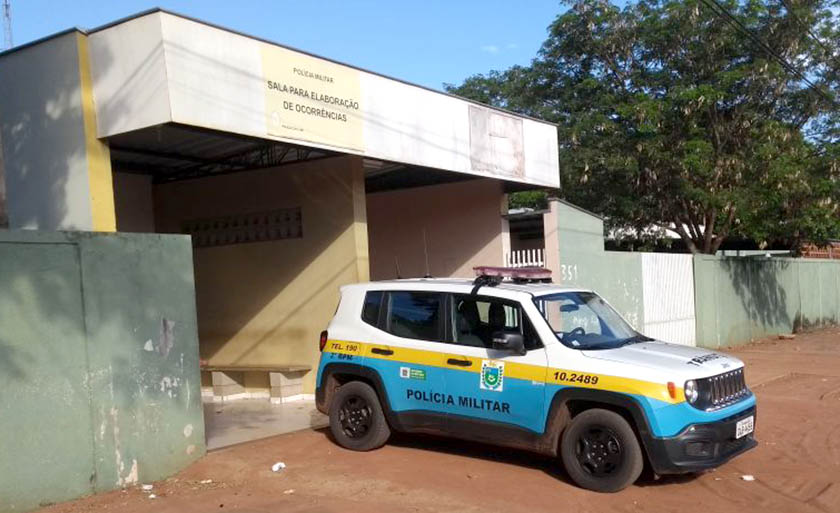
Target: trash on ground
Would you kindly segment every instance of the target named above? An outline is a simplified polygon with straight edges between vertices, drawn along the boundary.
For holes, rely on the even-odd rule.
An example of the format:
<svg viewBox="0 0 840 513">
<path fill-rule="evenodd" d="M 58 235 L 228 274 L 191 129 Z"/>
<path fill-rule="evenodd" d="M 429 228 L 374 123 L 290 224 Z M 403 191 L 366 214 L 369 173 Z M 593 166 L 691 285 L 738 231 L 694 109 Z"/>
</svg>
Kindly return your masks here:
<svg viewBox="0 0 840 513">
<path fill-rule="evenodd" d="M 283 492 L 283 494 L 289 495 L 294 493 L 296 491 L 293 489 L 288 489 Z"/>
<path fill-rule="evenodd" d="M 142 486 L 142 490 L 147 491 L 149 491 L 153 489 L 153 485 L 151 484 L 143 484 Z"/>
<path fill-rule="evenodd" d="M 213 482 L 212 479 L 205 479 L 200 481 L 200 484 L 211 484 Z"/>
<path fill-rule="evenodd" d="M 747 481 L 754 481 L 755 479 L 753 475 L 742 475 L 741 478 L 742 480 Z"/>
<path fill-rule="evenodd" d="M 779 339 L 784 340 L 791 340 L 796 338 L 796 335 L 794 334 L 779 334 L 778 337 Z"/>
<path fill-rule="evenodd" d="M 156 499 L 157 496 L 155 494 L 151 494 L 147 497 L 150 499 Z"/>
<path fill-rule="evenodd" d="M 277 472 L 281 470 L 286 468 L 286 467 L 285 463 L 281 462 L 277 462 L 271 467 L 273 472 Z"/>
</svg>

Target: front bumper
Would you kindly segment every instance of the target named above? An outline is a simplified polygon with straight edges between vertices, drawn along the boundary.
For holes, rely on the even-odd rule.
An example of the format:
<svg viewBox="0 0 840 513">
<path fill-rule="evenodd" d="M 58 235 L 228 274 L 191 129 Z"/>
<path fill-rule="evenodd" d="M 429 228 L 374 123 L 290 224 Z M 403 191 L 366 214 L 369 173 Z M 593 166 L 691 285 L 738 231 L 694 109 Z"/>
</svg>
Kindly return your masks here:
<svg viewBox="0 0 840 513">
<path fill-rule="evenodd" d="M 739 439 L 735 438 L 735 427 L 737 422 L 747 417 L 756 415 L 756 408 L 753 406 L 727 418 L 715 422 L 690 425 L 675 437 L 661 438 L 650 438 L 647 442 L 647 450 L 652 469 L 658 474 L 673 474 L 693 472 L 714 468 L 757 446 L 753 432 Z"/>
</svg>

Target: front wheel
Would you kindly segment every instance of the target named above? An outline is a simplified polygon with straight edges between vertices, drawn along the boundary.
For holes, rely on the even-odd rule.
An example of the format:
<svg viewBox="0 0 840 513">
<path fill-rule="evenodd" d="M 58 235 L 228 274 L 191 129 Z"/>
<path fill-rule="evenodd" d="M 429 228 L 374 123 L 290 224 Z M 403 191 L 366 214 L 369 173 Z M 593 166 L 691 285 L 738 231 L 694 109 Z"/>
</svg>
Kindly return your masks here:
<svg viewBox="0 0 840 513">
<path fill-rule="evenodd" d="M 359 381 L 353 381 L 339 387 L 332 398 L 329 415 L 331 433 L 339 445 L 348 449 L 359 451 L 367 451 L 381 447 L 390 436 L 390 430 L 384 415 L 377 395 L 373 388 L 367 384 Z"/>
<path fill-rule="evenodd" d="M 561 456 L 568 475 L 581 487 L 600 492 L 616 492 L 625 488 L 637 480 L 643 469 L 643 455 L 638 441 L 629 423 L 620 415 L 612 411 L 601 409 L 590 409 L 577 415 L 563 434 L 561 445 Z"/>
</svg>

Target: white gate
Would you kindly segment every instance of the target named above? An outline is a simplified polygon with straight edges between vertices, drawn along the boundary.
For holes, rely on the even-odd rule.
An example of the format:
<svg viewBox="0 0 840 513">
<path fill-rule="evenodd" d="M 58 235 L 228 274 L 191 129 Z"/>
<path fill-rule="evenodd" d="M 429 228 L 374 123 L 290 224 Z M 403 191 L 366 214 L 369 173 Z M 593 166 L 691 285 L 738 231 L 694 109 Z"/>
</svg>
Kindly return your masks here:
<svg viewBox="0 0 840 513">
<path fill-rule="evenodd" d="M 695 304 L 694 291 L 693 260 L 692 254 L 642 253 L 642 264 L 644 323 L 643 334 L 661 340 L 691 346 L 696 345 Z"/>
<path fill-rule="evenodd" d="M 505 258 L 505 266 L 517 268 L 520 267 L 545 267 L 545 249 L 531 249 L 529 250 L 519 250 L 506 253 Z"/>
</svg>

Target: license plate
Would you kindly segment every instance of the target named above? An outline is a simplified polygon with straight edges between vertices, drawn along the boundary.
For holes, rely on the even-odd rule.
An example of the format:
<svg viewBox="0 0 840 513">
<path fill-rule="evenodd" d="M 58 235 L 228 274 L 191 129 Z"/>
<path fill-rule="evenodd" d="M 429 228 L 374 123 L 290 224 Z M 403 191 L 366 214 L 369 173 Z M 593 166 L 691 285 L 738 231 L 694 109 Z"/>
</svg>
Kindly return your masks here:
<svg viewBox="0 0 840 513">
<path fill-rule="evenodd" d="M 750 416 L 741 420 L 736 423 L 736 429 L 735 438 L 738 439 L 749 434 L 753 432 L 754 428 L 754 416 Z"/>
</svg>

